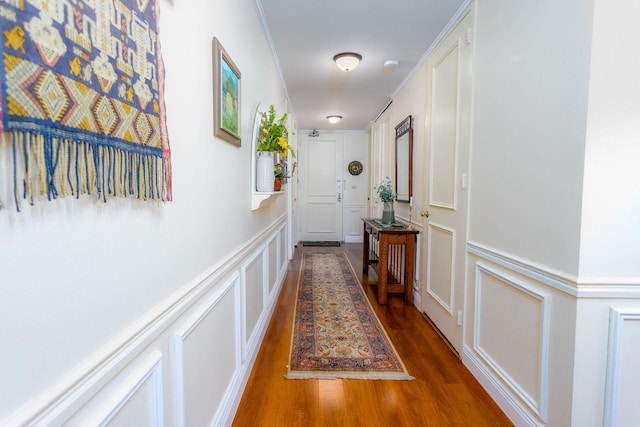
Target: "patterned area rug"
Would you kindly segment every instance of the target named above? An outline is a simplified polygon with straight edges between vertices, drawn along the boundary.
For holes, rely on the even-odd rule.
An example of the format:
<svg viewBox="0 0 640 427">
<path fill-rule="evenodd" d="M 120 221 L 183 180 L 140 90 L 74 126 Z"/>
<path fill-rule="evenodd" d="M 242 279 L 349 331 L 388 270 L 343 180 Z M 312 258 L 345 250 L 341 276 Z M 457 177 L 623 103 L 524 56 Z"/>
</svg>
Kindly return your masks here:
<svg viewBox="0 0 640 427">
<path fill-rule="evenodd" d="M 303 379 L 307 378 L 326 379 L 344 378 L 406 380 L 412 379 L 375 314 L 344 253 L 304 253 L 299 280 L 287 379 Z"/>
</svg>

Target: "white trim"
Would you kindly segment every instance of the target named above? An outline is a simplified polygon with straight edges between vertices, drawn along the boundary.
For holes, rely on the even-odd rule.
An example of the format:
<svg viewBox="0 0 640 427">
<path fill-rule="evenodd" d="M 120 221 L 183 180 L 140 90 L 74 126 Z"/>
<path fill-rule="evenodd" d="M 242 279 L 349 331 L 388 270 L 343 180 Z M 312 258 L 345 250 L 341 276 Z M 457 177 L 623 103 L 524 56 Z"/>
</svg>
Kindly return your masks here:
<svg viewBox="0 0 640 427">
<path fill-rule="evenodd" d="M 629 320 L 640 320 L 640 308 L 622 308 L 610 307 L 610 314 L 609 337 L 606 376 L 604 414 L 604 425 L 609 426 L 617 426 L 620 378 L 620 366 L 623 343 L 623 333 L 624 323 Z"/>
<path fill-rule="evenodd" d="M 256 323 L 252 337 L 247 337 L 247 315 L 246 311 L 247 301 L 247 271 L 251 265 L 255 263 L 258 259 L 262 260 L 261 276 L 262 280 L 261 286 L 263 291 L 263 308 L 264 306 L 266 297 L 264 295 L 265 289 L 268 285 L 268 240 L 252 253 L 241 266 L 241 305 L 242 309 L 241 314 L 241 329 L 242 361 L 244 362 L 248 357 L 251 346 L 250 341 L 252 341 L 258 330 L 259 318 Z"/>
<path fill-rule="evenodd" d="M 163 418 L 162 373 L 162 353 L 159 351 L 154 351 L 128 376 L 127 380 L 106 398 L 102 410 L 98 411 L 87 421 L 87 425 L 106 426 L 118 413 L 122 408 L 135 394 L 147 380 L 151 380 L 151 386 L 153 391 L 152 414 L 153 421 L 151 425 L 156 426 L 160 426 L 164 425 Z"/>
<path fill-rule="evenodd" d="M 402 89 L 413 77 L 425 63 L 430 55 L 449 34 L 458 25 L 471 10 L 474 0 L 466 0 L 457 10 L 447 24 L 442 30 L 419 60 L 414 68 L 410 70 L 406 77 L 399 85 L 395 91 L 393 91 L 390 97 L 392 101 L 395 97 Z"/>
<path fill-rule="evenodd" d="M 574 297 L 581 298 L 615 298 L 619 299 L 630 298 L 640 298 L 640 278 L 634 277 L 621 277 L 579 278 L 521 258 L 506 253 L 474 241 L 470 241 L 466 243 L 468 252 L 486 260 L 495 263 Z"/>
<path fill-rule="evenodd" d="M 183 326 L 179 327 L 174 333 L 172 337 L 172 344 L 174 359 L 174 363 L 173 367 L 175 379 L 174 391 L 175 405 L 175 420 L 176 426 L 185 426 L 185 415 L 184 402 L 185 398 L 184 391 L 184 342 L 191 333 L 216 306 L 229 291 L 240 287 L 240 274 L 236 271 L 226 281 L 222 286 L 220 286 L 194 314 L 184 321 Z M 236 354 L 236 366 L 234 367 L 237 376 L 237 371 L 240 365 L 240 362 Z M 240 331 L 236 329 L 235 340 L 239 341 Z M 236 301 L 236 310 L 238 307 L 238 302 Z M 231 382 L 235 383 L 235 377 Z"/>
<path fill-rule="evenodd" d="M 260 21 L 263 31 L 271 52 L 272 56 L 274 60 L 274 65 L 276 69 L 282 87 L 285 95 L 285 99 L 287 99 L 289 104 L 292 104 L 289 98 L 288 92 L 284 77 L 281 70 L 280 63 L 271 34 L 264 11 L 261 0 L 253 0 L 254 6 Z M 292 105 L 286 106 L 292 110 L 294 110 Z"/>
<path fill-rule="evenodd" d="M 470 253 L 514 271 L 556 289 L 573 296 L 577 296 L 576 278 L 561 274 L 543 266 L 536 265 L 526 260 L 518 258 L 476 242 L 470 241 L 467 244 L 467 251 Z"/>
<path fill-rule="evenodd" d="M 238 268 L 240 263 L 253 251 L 263 246 L 266 236 L 281 228 L 286 220 L 286 215 L 282 215 L 262 231 L 194 278 L 124 330 L 109 343 L 85 360 L 70 369 L 68 374 L 46 391 L 19 408 L 12 415 L 0 421 L 9 425 L 55 425 L 62 424 L 94 397 L 105 386 L 140 354 L 141 349 L 145 349 L 154 342 L 195 303 L 205 296 L 214 286 Z M 244 361 L 242 382 L 234 385 L 234 391 L 239 394 L 231 404 L 233 409 L 238 405 L 241 395 L 240 386 L 246 385 L 252 362 Z M 263 310 L 263 318 L 269 318 L 273 310 L 273 306 Z M 257 354 L 253 354 L 250 360 L 255 360 Z"/>
<path fill-rule="evenodd" d="M 445 310 L 453 316 L 454 315 L 455 297 L 455 293 L 456 249 L 456 230 L 434 222 L 430 222 L 428 225 L 427 241 L 428 249 L 427 267 L 426 288 L 427 293 L 433 297 Z M 451 251 L 450 255 L 451 261 L 450 269 L 449 298 L 449 303 L 442 300 L 438 294 L 431 290 L 431 271 L 433 270 L 431 267 L 432 241 L 431 239 L 432 235 L 431 229 L 436 229 L 451 236 Z"/>
<path fill-rule="evenodd" d="M 475 295 L 475 312 L 473 348 L 480 356 L 498 375 L 543 421 L 547 422 L 549 373 L 549 349 L 551 314 L 551 294 L 544 292 L 540 292 L 528 284 L 494 269 L 490 266 L 479 262 L 476 266 Z M 515 380 L 481 347 L 480 336 L 481 323 L 480 310 L 482 306 L 482 272 L 495 278 L 505 284 L 540 301 L 541 305 L 540 314 L 541 318 L 540 323 L 541 336 L 538 345 L 540 359 L 538 369 L 538 396 L 531 396 L 521 387 L 519 383 Z"/>
<path fill-rule="evenodd" d="M 518 400 L 514 398 L 492 373 L 473 352 L 467 345 L 463 345 L 462 362 L 469 370 L 487 392 L 510 420 L 517 426 L 541 427 L 545 424 L 540 423 Z"/>
</svg>

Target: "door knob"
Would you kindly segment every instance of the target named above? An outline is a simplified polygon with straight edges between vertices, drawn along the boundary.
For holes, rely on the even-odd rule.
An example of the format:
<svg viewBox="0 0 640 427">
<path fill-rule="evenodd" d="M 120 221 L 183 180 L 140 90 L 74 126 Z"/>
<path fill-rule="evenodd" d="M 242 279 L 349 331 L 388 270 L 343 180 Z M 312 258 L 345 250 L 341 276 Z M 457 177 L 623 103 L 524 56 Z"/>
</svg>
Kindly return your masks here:
<svg viewBox="0 0 640 427">
<path fill-rule="evenodd" d="M 421 211 L 420 214 L 421 217 L 425 217 L 428 218 L 429 216 L 429 211 Z"/>
</svg>

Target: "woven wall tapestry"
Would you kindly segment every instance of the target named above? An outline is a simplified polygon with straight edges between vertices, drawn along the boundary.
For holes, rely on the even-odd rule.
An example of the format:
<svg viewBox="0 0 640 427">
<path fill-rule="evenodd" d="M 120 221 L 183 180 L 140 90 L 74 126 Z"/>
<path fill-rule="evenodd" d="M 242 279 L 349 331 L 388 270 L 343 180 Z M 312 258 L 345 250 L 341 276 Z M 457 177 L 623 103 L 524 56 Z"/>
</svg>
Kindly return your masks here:
<svg viewBox="0 0 640 427">
<path fill-rule="evenodd" d="M 93 194 L 105 201 L 112 197 L 129 197 L 146 200 L 171 200 L 170 155 L 163 97 L 164 71 L 159 47 L 158 28 L 159 7 L 158 0 L 0 0 L 0 20 L 3 38 L 1 49 L 3 65 L 0 115 L 6 143 L 13 144 L 13 189 L 18 211 L 22 199 L 32 204 L 39 198 L 53 199 L 67 195 Z"/>
</svg>

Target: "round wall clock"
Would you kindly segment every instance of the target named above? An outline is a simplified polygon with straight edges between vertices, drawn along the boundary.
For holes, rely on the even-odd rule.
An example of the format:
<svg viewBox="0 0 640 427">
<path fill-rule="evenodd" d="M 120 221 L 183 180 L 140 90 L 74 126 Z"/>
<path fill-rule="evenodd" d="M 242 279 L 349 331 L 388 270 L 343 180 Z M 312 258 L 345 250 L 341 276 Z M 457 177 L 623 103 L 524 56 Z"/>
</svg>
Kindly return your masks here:
<svg viewBox="0 0 640 427">
<path fill-rule="evenodd" d="M 350 174 L 356 176 L 362 173 L 363 169 L 363 165 L 358 161 L 351 161 L 348 166 L 348 170 Z"/>
</svg>

